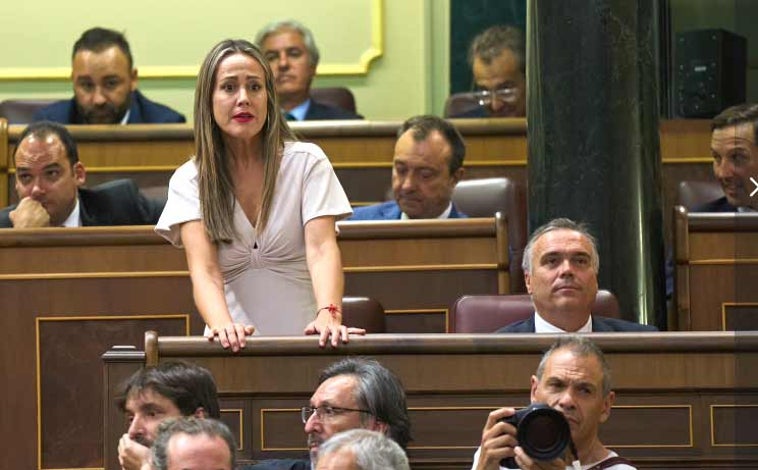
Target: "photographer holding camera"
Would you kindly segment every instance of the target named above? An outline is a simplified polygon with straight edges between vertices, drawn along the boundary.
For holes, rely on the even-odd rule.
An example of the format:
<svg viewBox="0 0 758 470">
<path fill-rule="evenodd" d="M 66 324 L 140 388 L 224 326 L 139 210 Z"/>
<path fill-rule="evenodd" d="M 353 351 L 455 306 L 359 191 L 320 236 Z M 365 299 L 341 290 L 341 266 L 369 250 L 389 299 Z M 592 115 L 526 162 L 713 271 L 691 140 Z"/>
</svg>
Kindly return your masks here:
<svg viewBox="0 0 758 470">
<path fill-rule="evenodd" d="M 535 374 L 531 378 L 531 408 L 517 412 L 514 408 L 500 408 L 490 413 L 483 430 L 480 448 L 475 452 L 472 470 L 494 470 L 506 468 L 572 470 L 635 470 L 631 463 L 605 447 L 598 438 L 598 426 L 608 419 L 615 396 L 611 388 L 610 370 L 601 350 L 587 338 L 575 335 L 568 335 L 559 339 L 543 356 Z M 566 420 L 561 419 L 559 415 L 547 412 L 544 407 L 535 407 L 534 404 L 544 404 L 560 413 Z M 570 438 L 563 433 L 566 421 L 570 430 Z"/>
</svg>

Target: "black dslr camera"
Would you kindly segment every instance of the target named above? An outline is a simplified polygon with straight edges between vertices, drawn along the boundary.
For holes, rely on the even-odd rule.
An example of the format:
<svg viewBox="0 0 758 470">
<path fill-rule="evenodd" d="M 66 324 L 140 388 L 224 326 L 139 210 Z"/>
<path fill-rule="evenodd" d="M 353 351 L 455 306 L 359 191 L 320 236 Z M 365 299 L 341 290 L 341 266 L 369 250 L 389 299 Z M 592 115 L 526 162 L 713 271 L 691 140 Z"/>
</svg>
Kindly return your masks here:
<svg viewBox="0 0 758 470">
<path fill-rule="evenodd" d="M 569 425 L 562 413 L 544 404 L 536 403 L 519 410 L 515 414 L 501 420 L 516 427 L 517 431 L 516 437 L 519 444 L 529 456 L 536 460 L 547 461 L 562 456 L 567 446 L 571 445 L 571 438 Z M 509 457 L 501 460 L 500 465 L 507 468 L 519 468 L 513 457 Z"/>
</svg>

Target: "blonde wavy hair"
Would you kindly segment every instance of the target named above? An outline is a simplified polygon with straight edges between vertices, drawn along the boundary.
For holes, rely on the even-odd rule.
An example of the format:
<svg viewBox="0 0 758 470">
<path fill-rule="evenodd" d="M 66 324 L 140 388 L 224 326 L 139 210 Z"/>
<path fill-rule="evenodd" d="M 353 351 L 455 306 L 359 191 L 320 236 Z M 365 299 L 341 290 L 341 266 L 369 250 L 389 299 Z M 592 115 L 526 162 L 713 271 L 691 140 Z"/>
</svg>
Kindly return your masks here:
<svg viewBox="0 0 758 470">
<path fill-rule="evenodd" d="M 213 94 L 216 84 L 216 73 L 221 62 L 227 57 L 234 54 L 246 54 L 259 63 L 264 71 L 267 96 L 267 116 L 262 131 L 264 170 L 264 180 L 260 213 L 256 229 L 260 232 L 266 227 L 273 198 L 277 176 L 285 141 L 296 140 L 280 110 L 275 90 L 273 73 L 259 48 L 248 41 L 240 39 L 226 39 L 214 46 L 204 59 L 199 72 L 195 94 L 194 115 L 195 154 L 194 160 L 198 170 L 198 184 L 202 218 L 208 235 L 214 243 L 231 241 L 237 236 L 233 223 L 235 198 L 230 166 L 230 158 L 223 143 L 222 133 L 213 116 Z"/>
</svg>

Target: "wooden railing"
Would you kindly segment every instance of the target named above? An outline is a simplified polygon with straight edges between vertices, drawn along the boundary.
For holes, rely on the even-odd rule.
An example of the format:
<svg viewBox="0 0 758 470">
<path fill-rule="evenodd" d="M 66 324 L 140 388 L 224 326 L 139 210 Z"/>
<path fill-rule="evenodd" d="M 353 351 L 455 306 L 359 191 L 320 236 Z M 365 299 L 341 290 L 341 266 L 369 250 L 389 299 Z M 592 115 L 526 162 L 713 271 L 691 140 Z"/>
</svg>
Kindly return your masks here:
<svg viewBox="0 0 758 470">
<path fill-rule="evenodd" d="M 167 337 L 147 334 L 144 351 L 112 349 L 105 356 L 105 461 L 107 469 L 116 469 L 116 444 L 126 425 L 124 418 L 112 403 L 122 381 L 141 366 L 176 359 L 193 361 L 212 370 L 222 397 L 223 420 L 231 426 L 241 443 L 240 460 L 247 461 L 269 458 L 296 458 L 306 455 L 304 432 L 298 409 L 309 402 L 320 370 L 346 354 L 374 357 L 399 376 L 407 393 L 413 440 L 408 449 L 413 468 L 444 469 L 469 468 L 488 412 L 502 406 L 525 406 L 529 400 L 529 378 L 535 371 L 541 354 L 557 337 L 553 335 L 375 335 L 355 339 L 338 349 L 318 349 L 314 338 L 253 338 L 241 353 L 234 355 L 201 338 Z M 718 333 L 591 334 L 592 339 L 604 350 L 612 370 L 616 399 L 609 421 L 601 427 L 601 441 L 642 468 L 754 468 L 758 463 L 758 435 L 754 431 L 758 376 L 749 372 L 758 365 L 758 334 Z"/>
<path fill-rule="evenodd" d="M 13 464 L 4 465 L 0 459 L 0 468 L 96 468 L 102 466 L 102 387 L 99 356 L 114 344 L 141 345 L 144 331 L 152 328 L 166 335 L 202 334 L 203 323 L 195 309 L 184 251 L 171 246 L 148 227 L 92 227 L 0 231 L 0 328 L 8 334 L 0 344 L 0 378 L 7 407 L 0 422 L 0 436 L 14 437 L 14 452 L 5 455 Z M 465 293 L 504 294 L 509 286 L 506 229 L 501 219 L 458 219 L 402 222 L 390 221 L 340 223 L 339 245 L 342 253 L 347 295 L 364 295 L 380 300 L 386 311 L 386 329 L 391 332 L 446 332 L 449 304 Z"/>
<path fill-rule="evenodd" d="M 674 237 L 675 259 L 675 283 L 676 315 L 671 318 L 670 328 L 682 331 L 758 330 L 758 213 L 688 213 L 686 209 L 680 206 L 675 209 Z"/>
</svg>

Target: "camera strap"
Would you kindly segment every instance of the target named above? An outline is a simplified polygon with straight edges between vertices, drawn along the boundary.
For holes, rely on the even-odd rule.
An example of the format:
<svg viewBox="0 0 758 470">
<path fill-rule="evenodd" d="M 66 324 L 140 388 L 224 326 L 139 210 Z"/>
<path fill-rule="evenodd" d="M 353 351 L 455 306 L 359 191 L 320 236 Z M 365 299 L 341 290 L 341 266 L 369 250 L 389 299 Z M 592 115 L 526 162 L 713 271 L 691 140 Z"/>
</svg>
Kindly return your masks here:
<svg viewBox="0 0 758 470">
<path fill-rule="evenodd" d="M 633 466 L 631 461 L 619 456 L 615 456 L 601 462 L 594 466 L 586 470 L 603 470 L 617 464 L 625 464 L 631 466 Z"/>
</svg>

